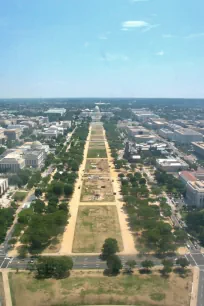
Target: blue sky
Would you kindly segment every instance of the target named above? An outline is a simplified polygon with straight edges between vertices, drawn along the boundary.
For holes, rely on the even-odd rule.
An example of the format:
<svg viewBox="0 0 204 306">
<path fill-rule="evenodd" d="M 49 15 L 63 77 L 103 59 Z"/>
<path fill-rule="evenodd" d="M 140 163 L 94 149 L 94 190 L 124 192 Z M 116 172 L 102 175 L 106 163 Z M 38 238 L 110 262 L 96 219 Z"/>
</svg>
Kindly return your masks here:
<svg viewBox="0 0 204 306">
<path fill-rule="evenodd" d="M 0 97 L 163 97 L 204 97 L 204 21 L 203 17 L 204 5 L 204 0 L 59 0 L 0 0 Z"/>
</svg>

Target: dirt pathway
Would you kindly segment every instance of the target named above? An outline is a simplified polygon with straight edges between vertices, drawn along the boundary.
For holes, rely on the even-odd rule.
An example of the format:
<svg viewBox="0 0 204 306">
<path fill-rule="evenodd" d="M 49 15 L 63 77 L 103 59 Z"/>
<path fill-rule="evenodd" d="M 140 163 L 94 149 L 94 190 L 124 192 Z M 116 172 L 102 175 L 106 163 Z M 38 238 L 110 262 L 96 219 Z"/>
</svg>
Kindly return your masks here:
<svg viewBox="0 0 204 306">
<path fill-rule="evenodd" d="M 74 235 L 79 204 L 80 200 L 82 181 L 82 176 L 83 176 L 86 163 L 87 156 L 91 131 L 91 126 L 89 129 L 89 133 L 87 139 L 84 150 L 84 158 L 79 170 L 79 176 L 75 184 L 75 188 L 72 199 L 71 200 L 69 204 L 70 212 L 71 217 L 70 217 L 68 226 L 67 227 L 65 232 L 64 233 L 61 245 L 61 250 L 60 248 L 59 254 L 62 255 L 72 254 L 72 246 L 74 238 Z M 80 186 L 80 189 L 77 188 Z"/>
<path fill-rule="evenodd" d="M 118 176 L 118 174 L 115 169 L 113 162 L 113 158 L 111 157 L 111 153 L 107 140 L 105 140 L 105 144 L 107 152 L 108 157 L 109 165 L 111 165 L 110 170 L 111 179 L 113 180 L 113 190 L 116 194 L 115 199 L 115 203 L 117 208 L 119 221 L 120 225 L 121 233 L 123 244 L 124 250 L 119 254 L 136 254 L 138 253 L 135 247 L 134 239 L 129 226 L 128 221 L 128 216 L 125 212 L 123 208 L 124 203 L 120 194 L 120 188 L 121 188 Z"/>
<path fill-rule="evenodd" d="M 0 272 L 2 272 L 2 276 L 4 289 L 5 300 L 6 306 L 12 306 L 12 302 L 10 288 L 8 276 L 8 274 L 7 270 L 4 269 Z"/>
</svg>

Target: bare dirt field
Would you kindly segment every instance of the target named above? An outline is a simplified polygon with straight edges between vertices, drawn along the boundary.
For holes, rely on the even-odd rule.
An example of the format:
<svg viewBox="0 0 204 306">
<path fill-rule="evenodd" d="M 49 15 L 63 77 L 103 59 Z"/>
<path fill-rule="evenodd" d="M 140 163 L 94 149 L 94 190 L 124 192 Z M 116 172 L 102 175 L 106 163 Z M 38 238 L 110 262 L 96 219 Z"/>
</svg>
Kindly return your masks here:
<svg viewBox="0 0 204 306">
<path fill-rule="evenodd" d="M 102 135 L 92 135 L 91 133 L 90 141 L 95 141 L 95 140 L 99 141 L 103 141 L 104 140 L 104 136 Z"/>
<path fill-rule="evenodd" d="M 83 178 L 82 190 L 81 195 L 81 202 L 97 202 L 95 201 L 102 202 L 111 202 L 115 200 L 114 194 L 113 192 L 112 183 L 110 177 L 107 176 L 103 177 L 100 175 L 95 175 L 91 174 L 93 175 L 85 175 Z"/>
<path fill-rule="evenodd" d="M 95 271 L 74 271 L 69 278 L 58 280 L 51 279 L 43 280 L 36 280 L 32 274 L 22 273 L 10 273 L 9 277 L 13 301 L 13 305 L 18 306 L 52 306 L 95 305 L 117 305 L 158 306 L 189 306 L 192 276 L 190 272 L 186 278 L 182 278 L 172 273 L 169 278 L 162 278 L 159 274 L 155 272 L 151 275 L 141 275 L 137 272 L 132 275 L 120 275 L 116 277 L 111 277 L 103 276 L 102 273 Z"/>
<path fill-rule="evenodd" d="M 100 205 L 98 206 L 79 206 L 76 226 L 72 252 L 75 253 L 100 253 L 103 244 L 105 239 L 110 237 L 117 239 L 121 251 L 123 249 L 119 223 L 117 210 L 115 206 L 104 206 Z"/>
<path fill-rule="evenodd" d="M 109 164 L 107 159 L 87 159 L 86 164 L 85 173 L 88 174 L 109 174 Z"/>
</svg>

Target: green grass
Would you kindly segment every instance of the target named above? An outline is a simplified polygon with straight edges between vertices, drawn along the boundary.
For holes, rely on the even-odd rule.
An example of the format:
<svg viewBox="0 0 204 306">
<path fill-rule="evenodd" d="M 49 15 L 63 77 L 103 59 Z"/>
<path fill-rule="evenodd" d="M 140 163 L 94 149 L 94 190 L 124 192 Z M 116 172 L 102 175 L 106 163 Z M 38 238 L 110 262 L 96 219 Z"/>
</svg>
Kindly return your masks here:
<svg viewBox="0 0 204 306">
<path fill-rule="evenodd" d="M 165 299 L 166 295 L 163 293 L 152 293 L 150 296 L 152 300 L 157 301 L 161 301 Z"/>
<path fill-rule="evenodd" d="M 14 195 L 13 194 L 13 199 L 17 201 L 23 201 L 27 195 L 29 193 L 25 191 L 16 191 Z"/>
<path fill-rule="evenodd" d="M 105 150 L 105 148 L 101 149 L 97 148 L 98 149 L 90 148 L 89 147 L 87 158 L 107 158 L 106 148 Z"/>
</svg>

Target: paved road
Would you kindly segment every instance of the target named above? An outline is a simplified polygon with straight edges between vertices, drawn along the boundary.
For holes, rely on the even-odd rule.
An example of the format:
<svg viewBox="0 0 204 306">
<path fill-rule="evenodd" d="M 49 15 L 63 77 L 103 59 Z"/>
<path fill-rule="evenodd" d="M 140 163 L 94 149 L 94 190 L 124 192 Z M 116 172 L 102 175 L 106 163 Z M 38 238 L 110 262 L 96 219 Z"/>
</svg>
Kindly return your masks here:
<svg viewBox="0 0 204 306">
<path fill-rule="evenodd" d="M 204 306 L 204 270 L 200 270 L 200 278 L 199 282 L 198 293 L 197 306 Z M 204 266 L 203 267 L 204 269 Z"/>
<path fill-rule="evenodd" d="M 81 256 L 72 256 L 72 257 L 74 264 L 74 269 L 102 269 L 106 268 L 106 264 L 105 262 L 100 260 L 98 256 L 95 255 L 91 256 L 83 256 L 79 255 Z M 0 268 L 16 268 L 23 269 L 27 267 L 29 263 L 32 259 L 28 258 L 24 259 L 23 260 L 16 257 L 14 258 L 9 258 L 4 254 L 0 254 Z M 130 259 L 135 259 L 138 265 L 140 265 L 141 261 L 145 260 L 146 259 L 153 260 L 156 265 L 157 265 L 161 264 L 161 260 L 155 257 L 148 255 L 139 256 L 127 255 L 123 255 L 125 256 L 120 256 L 123 266 L 125 266 L 125 263 Z M 203 269 L 204 271 L 204 254 L 200 253 L 195 253 L 193 254 L 187 254 L 185 255 L 188 260 L 192 266 L 198 266 L 201 270 Z M 172 259 L 176 259 L 176 257 L 171 257 Z"/>
</svg>

